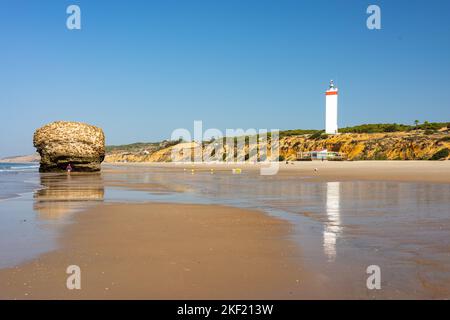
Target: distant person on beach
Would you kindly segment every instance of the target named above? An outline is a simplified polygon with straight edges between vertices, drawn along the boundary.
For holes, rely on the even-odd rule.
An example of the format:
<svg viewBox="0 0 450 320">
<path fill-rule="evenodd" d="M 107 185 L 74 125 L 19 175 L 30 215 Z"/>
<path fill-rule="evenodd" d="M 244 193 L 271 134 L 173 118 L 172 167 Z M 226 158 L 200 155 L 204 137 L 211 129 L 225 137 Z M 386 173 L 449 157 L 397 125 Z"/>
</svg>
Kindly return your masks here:
<svg viewBox="0 0 450 320">
<path fill-rule="evenodd" d="M 70 163 L 66 166 L 66 170 L 69 174 L 72 170 L 72 167 Z"/>
</svg>

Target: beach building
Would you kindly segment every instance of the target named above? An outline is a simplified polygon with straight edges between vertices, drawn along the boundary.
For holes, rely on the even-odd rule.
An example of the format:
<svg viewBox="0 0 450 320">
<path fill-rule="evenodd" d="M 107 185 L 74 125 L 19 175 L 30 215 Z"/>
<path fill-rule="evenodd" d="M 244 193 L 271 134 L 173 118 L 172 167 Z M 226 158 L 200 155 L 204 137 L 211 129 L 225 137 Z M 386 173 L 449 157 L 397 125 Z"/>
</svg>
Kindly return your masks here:
<svg viewBox="0 0 450 320">
<path fill-rule="evenodd" d="M 338 112 L 337 107 L 338 109 L 338 88 L 334 84 L 333 80 L 331 80 L 328 90 L 325 93 L 326 99 L 326 103 L 325 130 L 326 134 L 338 134 L 338 126 L 337 122 Z"/>
<path fill-rule="evenodd" d="M 297 155 L 297 160 L 303 161 L 324 160 L 336 160 L 334 161 L 344 160 L 346 156 L 344 153 L 334 152 L 328 151 L 329 150 L 325 149 L 321 150 L 304 152 L 298 152 Z"/>
</svg>

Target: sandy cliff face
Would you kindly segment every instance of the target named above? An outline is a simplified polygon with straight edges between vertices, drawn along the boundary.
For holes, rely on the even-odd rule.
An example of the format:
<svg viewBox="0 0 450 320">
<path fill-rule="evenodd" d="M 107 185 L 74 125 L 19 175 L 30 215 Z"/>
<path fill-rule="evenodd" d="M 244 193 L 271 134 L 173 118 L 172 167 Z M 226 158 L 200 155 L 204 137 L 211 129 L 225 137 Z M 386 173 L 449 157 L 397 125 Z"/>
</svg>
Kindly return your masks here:
<svg viewBox="0 0 450 320">
<path fill-rule="evenodd" d="M 450 147 L 450 135 L 447 129 L 427 135 L 424 131 L 418 130 L 416 131 L 404 132 L 360 134 L 352 133 L 329 136 L 324 136 L 314 139 L 309 135 L 293 136 L 285 137 L 280 140 L 280 154 L 284 160 L 296 160 L 299 152 L 303 152 L 326 149 L 337 152 L 344 153 L 348 160 L 426 160 L 430 158 L 439 151 Z M 171 156 L 174 145 L 145 155 L 141 155 L 137 153 L 116 153 L 107 155 L 105 162 L 168 162 L 172 161 Z M 250 156 L 248 146 L 243 151 L 251 161 L 255 156 L 254 147 L 250 148 Z M 212 145 L 205 145 L 203 149 L 205 155 L 211 155 L 214 148 Z M 180 155 L 176 160 L 189 159 Z M 228 154 L 230 151 L 225 147 L 224 153 Z M 180 144 L 176 147 L 187 146 Z"/>
<path fill-rule="evenodd" d="M 104 160 L 105 152 L 105 138 L 102 129 L 91 125 L 77 122 L 73 122 L 57 121 L 44 126 L 36 130 L 33 139 L 34 145 L 41 157 L 40 164 L 40 171 L 44 172 L 64 170 L 69 162 L 72 166 L 74 171 L 99 171 L 101 162 Z"/>
<path fill-rule="evenodd" d="M 112 152 L 106 155 L 105 162 L 159 162 L 182 161 L 191 161 L 191 154 L 193 154 L 195 148 L 199 148 L 199 145 L 196 143 L 187 142 L 189 143 L 181 143 L 174 145 L 169 146 L 155 149 L 147 148 L 143 150 L 120 152 Z M 187 154 L 183 154 L 183 150 L 188 151 Z M 172 153 L 174 158 L 172 160 Z M 187 150 L 191 150 L 190 152 Z"/>
<path fill-rule="evenodd" d="M 346 154 L 347 160 L 425 160 L 430 159 L 437 151 L 450 147 L 449 133 L 441 132 L 429 135 L 426 135 L 422 132 L 397 132 L 395 133 L 352 134 L 345 134 L 330 136 L 325 139 L 312 139 L 302 136 L 296 136 L 284 138 L 280 143 L 281 149 L 280 153 L 288 160 L 295 160 L 297 152 L 319 150 L 325 149 Z"/>
</svg>

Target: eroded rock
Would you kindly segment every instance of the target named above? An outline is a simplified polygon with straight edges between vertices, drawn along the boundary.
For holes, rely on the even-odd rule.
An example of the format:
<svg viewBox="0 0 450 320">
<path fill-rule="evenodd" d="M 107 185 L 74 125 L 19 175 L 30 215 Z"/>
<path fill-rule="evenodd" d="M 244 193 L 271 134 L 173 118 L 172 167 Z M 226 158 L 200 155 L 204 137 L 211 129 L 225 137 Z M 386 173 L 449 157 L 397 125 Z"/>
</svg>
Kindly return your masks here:
<svg viewBox="0 0 450 320">
<path fill-rule="evenodd" d="M 36 130 L 33 139 L 34 145 L 41 157 L 40 164 L 40 172 L 62 171 L 66 170 L 67 165 L 70 163 L 74 171 L 99 171 L 101 163 L 104 159 L 105 155 L 105 139 L 103 131 L 98 127 L 78 122 L 57 121 L 46 125 Z"/>
</svg>

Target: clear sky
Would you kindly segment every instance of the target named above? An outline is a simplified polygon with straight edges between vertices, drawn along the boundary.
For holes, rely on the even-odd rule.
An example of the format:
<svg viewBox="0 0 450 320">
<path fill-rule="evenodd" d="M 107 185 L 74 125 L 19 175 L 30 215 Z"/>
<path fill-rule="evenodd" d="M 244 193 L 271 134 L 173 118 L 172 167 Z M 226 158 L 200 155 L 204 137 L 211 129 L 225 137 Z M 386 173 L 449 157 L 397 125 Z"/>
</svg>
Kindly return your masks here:
<svg viewBox="0 0 450 320">
<path fill-rule="evenodd" d="M 104 128 L 108 144 L 117 144 L 168 139 L 175 128 L 193 129 L 193 120 L 202 120 L 205 128 L 265 128 L 269 129 L 324 128 L 324 92 L 330 79 L 334 79 L 340 90 L 339 126 L 384 122 L 411 123 L 415 120 L 450 121 L 450 1 L 374 1 L 228 0 L 76 1 L 54 0 L 40 1 L 0 0 L 0 156 L 33 153 L 32 134 L 36 128 L 56 120 L 83 121 Z M 81 7 L 81 30 L 67 30 L 66 25 L 66 7 L 75 3 Z M 378 4 L 381 8 L 382 30 L 369 30 L 366 26 L 368 4 Z"/>
</svg>

